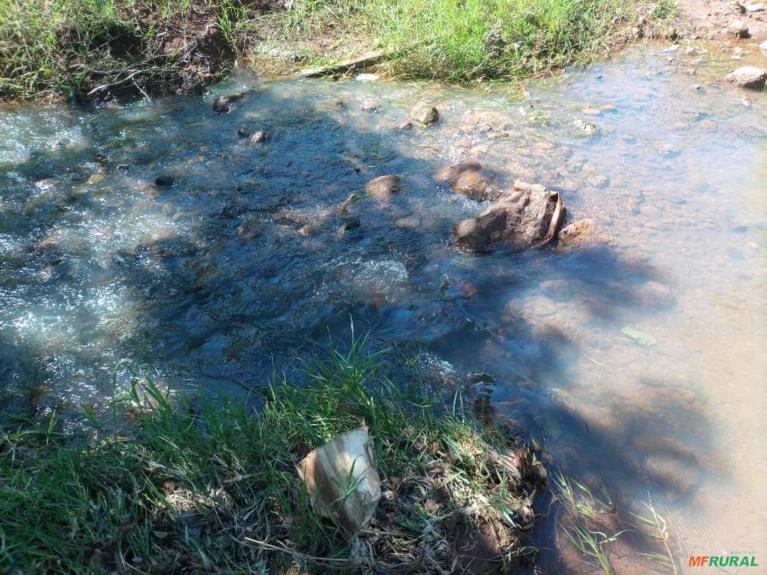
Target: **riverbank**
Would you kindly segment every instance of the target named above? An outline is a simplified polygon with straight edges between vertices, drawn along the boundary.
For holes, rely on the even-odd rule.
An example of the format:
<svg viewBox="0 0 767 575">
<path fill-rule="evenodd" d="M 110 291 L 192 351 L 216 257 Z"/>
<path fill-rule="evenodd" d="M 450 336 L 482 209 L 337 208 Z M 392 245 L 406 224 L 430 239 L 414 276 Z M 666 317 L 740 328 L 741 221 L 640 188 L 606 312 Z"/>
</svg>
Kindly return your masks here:
<svg viewBox="0 0 767 575">
<path fill-rule="evenodd" d="M 500 573 L 530 562 L 532 550 L 525 545 L 536 518 L 531 505 L 546 480 L 546 472 L 535 453 L 526 447 L 507 422 L 493 419 L 481 402 L 465 410 L 460 388 L 429 394 L 413 382 L 394 384 L 381 373 L 377 362 L 354 343 L 346 353 L 335 350 L 309 369 L 311 384 L 300 390 L 283 381 L 275 381 L 253 402 L 193 400 L 190 396 L 175 396 L 148 371 L 133 371 L 131 389 L 101 414 L 87 413 L 76 434 L 66 432 L 54 412 L 30 426 L 5 426 L 0 441 L 0 570 L 5 573 L 139 572 L 148 573 L 233 572 L 264 573 L 395 572 L 446 573 L 457 567 L 470 573 Z M 361 425 L 366 426 L 373 443 L 382 497 L 370 522 L 361 532 L 351 532 L 319 514 L 295 468 L 311 449 Z"/>
<path fill-rule="evenodd" d="M 467 2 L 408 0 L 370 2 L 339 0 L 279 2 L 226 0 L 208 1 L 166 0 L 162 2 L 74 2 L 67 0 L 23 4 L 12 0 L 0 1 L 0 100 L 48 97 L 86 100 L 198 93 L 240 67 L 275 74 L 359 57 L 373 50 L 384 55 L 376 60 L 377 71 L 396 78 L 424 78 L 458 82 L 491 79 L 510 80 L 547 73 L 571 64 L 600 58 L 640 37 L 670 35 L 675 3 L 607 0 L 539 0 L 533 3 L 510 0 L 490 7 L 477 0 Z"/>
</svg>

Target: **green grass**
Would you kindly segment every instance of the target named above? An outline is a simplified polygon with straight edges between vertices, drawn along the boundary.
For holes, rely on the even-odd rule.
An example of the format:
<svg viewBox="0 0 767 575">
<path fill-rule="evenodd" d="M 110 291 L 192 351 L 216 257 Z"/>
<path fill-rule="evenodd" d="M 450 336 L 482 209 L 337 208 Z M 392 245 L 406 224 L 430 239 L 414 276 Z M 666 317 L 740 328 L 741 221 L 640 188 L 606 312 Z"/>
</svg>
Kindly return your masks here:
<svg viewBox="0 0 767 575">
<path fill-rule="evenodd" d="M 676 575 L 680 573 L 677 561 L 672 550 L 672 540 L 669 522 L 656 509 L 651 498 L 648 493 L 648 502 L 643 504 L 648 514 L 644 515 L 631 513 L 639 523 L 638 525 L 648 531 L 650 536 L 662 550 L 661 552 L 654 552 L 644 553 L 644 556 L 660 566 L 667 572 Z"/>
<path fill-rule="evenodd" d="M 560 473 L 555 473 L 551 481 L 551 488 L 560 510 L 557 526 L 565 541 L 575 549 L 581 556 L 607 575 L 616 573 L 610 558 L 612 548 L 624 534 L 631 532 L 639 537 L 651 551 L 638 553 L 644 559 L 662 569 L 664 573 L 679 573 L 677 562 L 672 550 L 673 544 L 668 522 L 656 508 L 648 494 L 649 503 L 643 503 L 646 514 L 627 513 L 631 518 L 623 518 L 605 489 L 601 489 L 600 495 L 596 495 L 589 487 Z"/>
<path fill-rule="evenodd" d="M 513 80 L 601 57 L 630 40 L 640 19 L 649 30 L 658 30 L 675 14 L 675 1 L 609 0 L 294 0 L 288 10 L 264 13 L 259 4 L 235 0 L 128 0 L 0 0 L 0 98 L 63 94 L 68 95 L 104 96 L 107 88 L 141 94 L 164 93 L 219 79 L 236 64 L 269 52 L 270 47 L 316 64 L 356 55 L 378 46 L 389 55 L 381 68 L 391 76 L 465 82 L 478 79 Z M 224 40 L 214 51 L 219 69 L 203 81 L 199 79 L 199 55 L 209 59 L 212 48 L 201 36 L 202 30 L 219 30 Z"/>
<path fill-rule="evenodd" d="M 169 91 L 181 83 L 180 74 L 190 68 L 186 50 L 200 39 L 199 30 L 192 17 L 197 13 L 205 14 L 207 24 L 218 27 L 230 46 L 234 46 L 243 34 L 248 15 L 238 0 L 199 1 L 185 0 L 161 0 L 157 2 L 102 0 L 0 0 L 0 97 L 21 98 L 64 94 L 82 96 L 100 86 L 108 86 L 141 93 Z M 96 90 L 89 95 L 103 96 L 103 90 Z M 224 63 L 230 66 L 234 60 Z"/>
<path fill-rule="evenodd" d="M 307 366 L 310 384 L 298 389 L 278 380 L 263 391 L 263 408 L 256 412 L 241 401 L 211 402 L 168 393 L 146 371 L 134 373 L 131 391 L 113 405 L 109 418 L 89 413 L 86 433 L 73 437 L 59 432 L 55 414 L 37 427 L 7 427 L 0 437 L 0 573 L 79 573 L 132 571 L 146 573 L 210 572 L 249 573 L 284 572 L 293 564 L 304 572 L 323 572 L 394 563 L 423 574 L 450 568 L 453 558 L 451 530 L 458 524 L 489 524 L 507 536 L 503 549 L 505 561 L 528 551 L 516 526 L 521 508 L 529 510 L 536 483 L 503 462 L 521 456 L 531 467 L 537 465 L 503 425 L 481 427 L 455 403 L 427 400 L 425 391 L 400 389 L 380 373 L 377 358 L 366 355 L 358 342 L 347 351 L 330 350 L 330 355 Z M 340 433 L 364 424 L 370 429 L 385 495 L 375 522 L 360 536 L 352 539 L 340 527 L 315 513 L 294 466 L 311 450 Z M 466 508 L 477 509 L 477 516 L 463 516 Z"/>
<path fill-rule="evenodd" d="M 552 489 L 563 510 L 558 526 L 565 538 L 582 556 L 591 562 L 607 575 L 611 575 L 615 572 L 609 557 L 608 545 L 617 541 L 627 530 L 615 530 L 615 508 L 609 494 L 603 489 L 600 497 L 596 496 L 589 487 L 573 479 L 569 479 L 560 473 L 556 473 L 552 481 Z M 607 531 L 614 531 L 610 536 Z"/>
<path fill-rule="evenodd" d="M 391 54 L 388 66 L 390 74 L 406 78 L 428 78 L 462 82 L 478 79 L 515 79 L 556 69 L 606 53 L 626 42 L 627 36 L 642 16 L 652 22 L 668 21 L 675 13 L 675 1 L 667 0 L 652 5 L 636 0 L 376 0 L 362 2 L 335 0 L 296 2 L 297 7 L 286 22 L 298 39 L 308 34 L 315 34 L 332 26 L 351 29 L 357 38 L 362 30 L 375 38 L 380 46 Z"/>
</svg>

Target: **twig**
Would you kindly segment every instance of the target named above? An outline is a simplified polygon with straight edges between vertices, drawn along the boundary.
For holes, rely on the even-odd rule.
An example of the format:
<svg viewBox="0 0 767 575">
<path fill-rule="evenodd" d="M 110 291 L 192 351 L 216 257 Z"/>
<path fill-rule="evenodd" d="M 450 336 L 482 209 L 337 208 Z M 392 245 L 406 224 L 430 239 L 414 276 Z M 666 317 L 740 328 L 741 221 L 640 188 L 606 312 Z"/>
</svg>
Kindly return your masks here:
<svg viewBox="0 0 767 575">
<path fill-rule="evenodd" d="M 143 72 L 147 72 L 149 70 L 143 70 L 139 69 L 134 71 L 126 77 L 120 80 L 108 83 L 97 87 L 88 92 L 86 96 L 90 96 L 97 92 L 108 89 L 126 82 L 130 80 L 139 74 Z"/>
<path fill-rule="evenodd" d="M 608 367 L 606 365 L 587 355 L 584 355 L 585 358 L 591 362 L 601 367 L 606 368 Z"/>
<path fill-rule="evenodd" d="M 247 541 L 253 543 L 262 549 L 280 552 L 288 554 L 297 559 L 309 562 L 318 563 L 345 564 L 349 563 L 348 559 L 342 559 L 326 558 L 308 555 L 289 548 L 285 546 L 274 545 L 269 543 L 248 537 L 243 537 Z"/>
<path fill-rule="evenodd" d="M 141 92 L 141 93 L 147 101 L 151 102 L 151 98 L 149 96 L 141 86 L 133 79 L 133 83 L 137 90 Z"/>
<path fill-rule="evenodd" d="M 391 54 L 382 50 L 375 50 L 358 57 L 349 59 L 332 65 L 329 65 L 303 70 L 297 73 L 295 77 L 302 78 L 310 78 L 328 75 L 340 72 L 348 73 L 360 67 L 371 66 L 376 64 Z"/>
</svg>

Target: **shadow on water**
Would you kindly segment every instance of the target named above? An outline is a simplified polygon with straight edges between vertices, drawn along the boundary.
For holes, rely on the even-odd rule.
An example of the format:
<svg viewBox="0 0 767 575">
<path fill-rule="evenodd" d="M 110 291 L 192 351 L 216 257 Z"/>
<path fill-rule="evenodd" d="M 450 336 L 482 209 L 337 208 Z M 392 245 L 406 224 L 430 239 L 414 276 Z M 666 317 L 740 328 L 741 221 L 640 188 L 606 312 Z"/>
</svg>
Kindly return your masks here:
<svg viewBox="0 0 767 575">
<path fill-rule="evenodd" d="M 664 313 L 674 302 L 647 294 L 647 283 L 662 281 L 661 271 L 606 244 L 569 254 L 546 249 L 526 254 L 497 253 L 480 257 L 460 253 L 449 243 L 452 224 L 480 210 L 434 180 L 435 171 L 456 159 L 441 151 L 430 129 L 396 130 L 419 87 L 401 88 L 395 99 L 378 102 L 389 110 L 385 121 L 360 108 L 366 92 L 325 83 L 258 86 L 227 115 L 214 114 L 207 101 L 176 99 L 118 110 L 74 111 L 66 121 L 83 132 L 75 145 L 50 141 L 2 175 L 3 201 L 0 213 L 2 322 L 2 385 L 19 397 L 23 379 L 50 389 L 49 401 L 90 402 L 112 393 L 111 369 L 122 357 L 150 364 L 182 381 L 222 394 L 257 387 L 266 381 L 275 366 L 297 377 L 297 359 L 316 350 L 314 342 L 347 337 L 350 317 L 359 332 L 370 332 L 372 348 L 418 349 L 425 384 L 466 387 L 472 395 L 490 394 L 498 412 L 518 420 L 521 430 L 549 446 L 555 467 L 595 488 L 605 482 L 618 509 L 636 509 L 632 495 L 647 490 L 673 501 L 693 496 L 701 472 L 694 453 L 684 446 L 691 436 L 700 450 L 710 441 L 705 414 L 665 382 L 648 382 L 636 396 L 590 389 L 580 380 L 590 372 L 579 367 L 585 361 L 607 370 L 583 350 L 590 327 L 612 335 L 596 337 L 596 347 L 613 345 L 627 317 Z M 386 207 L 365 196 L 363 187 L 370 178 L 390 173 L 403 175 L 402 189 Z M 542 547 L 562 547 L 556 532 L 556 506 L 539 509 L 549 516 L 536 536 Z M 580 570 L 569 558 L 544 553 L 543 563 L 552 573 Z M 637 551 L 652 548 L 651 540 L 635 532 L 620 541 Z M 238 129 L 266 131 L 267 141 L 258 145 L 237 134 Z M 382 99 L 382 89 L 374 88 L 371 97 Z"/>
</svg>

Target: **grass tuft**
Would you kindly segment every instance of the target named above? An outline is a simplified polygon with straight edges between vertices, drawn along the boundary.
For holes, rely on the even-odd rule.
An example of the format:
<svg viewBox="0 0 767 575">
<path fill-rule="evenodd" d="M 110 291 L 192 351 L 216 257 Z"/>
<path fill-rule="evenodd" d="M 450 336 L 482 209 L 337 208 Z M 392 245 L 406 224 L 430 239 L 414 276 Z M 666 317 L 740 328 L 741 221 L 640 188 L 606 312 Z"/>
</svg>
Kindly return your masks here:
<svg viewBox="0 0 767 575">
<path fill-rule="evenodd" d="M 220 78 L 233 67 L 238 48 L 248 38 L 250 14 L 239 0 L 196 1 L 176 0 L 118 2 L 114 0 L 40 0 L 29 2 L 18 0 L 0 0 L 0 98 L 21 98 L 62 95 L 74 99 L 103 98 L 108 95 L 162 95 L 179 91 L 195 91 Z"/>
<path fill-rule="evenodd" d="M 677 575 L 680 573 L 677 562 L 671 549 L 672 543 L 671 534 L 668 522 L 656 509 L 651 498 L 648 493 L 648 502 L 643 503 L 648 515 L 632 514 L 644 527 L 649 529 L 651 537 L 662 547 L 662 553 L 644 553 L 646 557 L 662 567 L 668 572 Z"/>
<path fill-rule="evenodd" d="M 113 416 L 105 420 L 89 412 L 87 433 L 74 437 L 57 433 L 56 416 L 33 428 L 7 428 L 0 438 L 0 569 L 3 573 L 136 571 L 145 573 L 216 572 L 281 573 L 293 567 L 303 572 L 387 570 L 443 573 L 462 563 L 472 533 L 494 533 L 500 562 L 508 565 L 530 552 L 523 539 L 535 519 L 530 505 L 545 471 L 503 425 L 480 426 L 469 413 L 413 389 L 404 392 L 382 374 L 376 358 L 364 353 L 361 342 L 353 342 L 345 352 L 336 348 L 307 367 L 311 383 L 297 389 L 281 378 L 263 390 L 263 408 L 256 412 L 240 401 L 206 402 L 170 392 L 147 371 L 134 370 L 131 388 L 113 407 Z M 384 492 L 371 526 L 355 537 L 316 513 L 294 467 L 310 450 L 363 423 L 369 427 Z"/>
<path fill-rule="evenodd" d="M 675 2 L 671 0 L 650 4 L 636 0 L 473 0 L 375 0 L 368 2 L 333 0 L 297 0 L 285 21 L 289 39 L 299 43 L 329 29 L 334 29 L 339 36 L 348 35 L 346 45 L 362 51 L 361 46 L 377 44 L 391 56 L 384 66 L 391 75 L 403 78 L 429 78 L 461 83 L 479 79 L 511 80 L 539 74 L 605 55 L 636 36 L 638 23 L 649 26 L 670 21 L 675 12 Z M 320 46 L 314 53 L 322 60 L 328 49 Z"/>
<path fill-rule="evenodd" d="M 656 508 L 649 497 L 649 503 L 643 503 L 648 514 L 638 514 L 629 512 L 630 518 L 622 519 L 619 512 L 606 490 L 602 487 L 600 496 L 595 495 L 589 487 L 571 478 L 567 478 L 560 472 L 552 477 L 551 486 L 556 499 L 560 505 L 560 512 L 557 524 L 558 529 L 568 543 L 584 558 L 608 575 L 616 573 L 611 560 L 611 552 L 617 552 L 613 545 L 625 534 L 630 533 L 640 538 L 643 547 L 650 547 L 649 551 L 639 553 L 664 571 L 675 575 L 680 572 L 672 550 L 672 542 L 668 522 Z"/>
<path fill-rule="evenodd" d="M 601 497 L 596 496 L 589 487 L 558 472 L 552 479 L 552 490 L 561 504 L 563 513 L 558 522 L 558 528 L 570 544 L 585 558 L 594 564 L 607 575 L 611 575 L 615 572 L 609 557 L 608 545 L 616 542 L 627 530 L 617 530 L 615 508 L 607 491 L 603 488 Z"/>
</svg>

